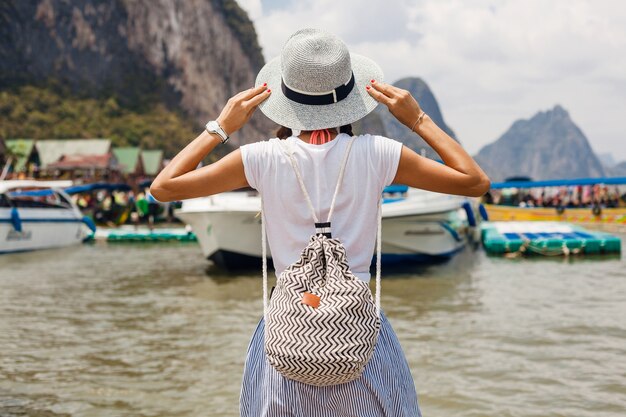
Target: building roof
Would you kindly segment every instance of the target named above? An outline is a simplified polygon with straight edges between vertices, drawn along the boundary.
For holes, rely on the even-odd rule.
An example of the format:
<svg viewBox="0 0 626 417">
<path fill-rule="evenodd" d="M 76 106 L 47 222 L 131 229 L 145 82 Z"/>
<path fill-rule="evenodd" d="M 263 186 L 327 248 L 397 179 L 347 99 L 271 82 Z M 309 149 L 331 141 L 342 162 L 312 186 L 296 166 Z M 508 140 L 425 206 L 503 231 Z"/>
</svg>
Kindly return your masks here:
<svg viewBox="0 0 626 417">
<path fill-rule="evenodd" d="M 162 163 L 163 157 L 163 150 L 142 150 L 141 154 L 145 175 L 156 175 L 160 171 Z"/>
<path fill-rule="evenodd" d="M 17 172 L 25 169 L 27 161 L 32 152 L 35 141 L 32 139 L 9 139 L 5 141 L 6 148 L 12 153 L 16 154 L 17 158 L 13 165 L 13 170 Z"/>
<path fill-rule="evenodd" d="M 67 170 L 76 169 L 104 169 L 109 168 L 112 159 L 112 155 L 107 153 L 108 154 L 92 155 L 63 155 L 58 161 L 48 164 L 48 168 Z"/>
<path fill-rule="evenodd" d="M 112 142 L 108 139 L 66 139 L 64 140 L 50 139 L 38 140 L 35 145 L 38 152 L 42 170 L 45 169 L 51 164 L 59 160 L 64 155 L 100 155 L 107 154 L 110 150 Z"/>
<path fill-rule="evenodd" d="M 112 151 L 115 156 L 117 160 L 119 165 L 120 171 L 126 174 L 136 172 L 140 161 L 140 148 L 136 147 L 117 147 L 112 149 Z"/>
</svg>

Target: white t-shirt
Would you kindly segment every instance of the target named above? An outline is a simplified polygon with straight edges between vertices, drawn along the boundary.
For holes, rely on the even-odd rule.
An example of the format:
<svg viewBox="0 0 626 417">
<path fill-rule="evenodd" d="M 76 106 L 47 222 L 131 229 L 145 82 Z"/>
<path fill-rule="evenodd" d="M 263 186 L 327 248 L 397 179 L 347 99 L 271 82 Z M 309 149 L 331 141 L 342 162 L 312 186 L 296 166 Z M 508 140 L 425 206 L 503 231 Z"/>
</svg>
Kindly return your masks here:
<svg viewBox="0 0 626 417">
<path fill-rule="evenodd" d="M 369 269 L 375 248 L 377 220 L 377 205 L 384 187 L 391 184 L 396 174 L 402 148 L 401 142 L 381 136 L 361 135 L 354 139 L 331 221 L 332 236 L 339 239 L 345 247 L 351 271 L 362 280 L 369 281 L 370 277 Z M 301 253 L 315 232 L 314 220 L 299 185 L 294 171 L 277 138 L 245 145 L 240 147 L 246 177 L 249 184 L 261 193 L 265 212 L 267 237 L 277 277 L 287 267 L 299 259 Z M 340 134 L 333 140 L 320 145 L 307 143 L 296 137 L 287 138 L 320 222 L 326 222 L 339 173 L 340 165 L 350 138 L 348 134 Z"/>
</svg>

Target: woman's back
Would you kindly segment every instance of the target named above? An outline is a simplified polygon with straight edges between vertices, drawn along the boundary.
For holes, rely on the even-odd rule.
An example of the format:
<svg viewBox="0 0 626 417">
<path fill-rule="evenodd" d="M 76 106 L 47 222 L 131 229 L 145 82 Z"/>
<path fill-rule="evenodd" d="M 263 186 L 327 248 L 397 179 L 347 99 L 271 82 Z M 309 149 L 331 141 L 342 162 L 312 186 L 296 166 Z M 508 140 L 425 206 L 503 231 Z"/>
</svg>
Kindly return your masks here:
<svg viewBox="0 0 626 417">
<path fill-rule="evenodd" d="M 348 160 L 332 218 L 332 235 L 340 240 L 346 249 L 351 271 L 365 281 L 369 280 L 369 270 L 376 238 L 377 205 L 383 189 L 392 182 L 396 174 L 402 148 L 401 142 L 380 136 L 362 135 L 355 138 Z M 314 222 L 292 166 L 283 150 L 279 138 L 241 146 L 241 153 L 246 177 L 249 184 L 260 192 L 263 198 L 268 239 L 277 276 L 288 266 L 297 260 L 310 238 L 315 232 Z M 342 159 L 350 139 L 348 134 L 339 134 L 334 140 L 318 145 L 307 143 L 296 137 L 287 138 L 285 144 L 291 148 L 319 220 L 326 222 L 336 184 Z"/>
<path fill-rule="evenodd" d="M 310 239 L 315 232 L 314 220 L 289 159 L 280 145 L 290 144 L 319 222 L 326 222 L 346 146 L 353 144 L 331 220 L 333 236 L 343 243 L 351 272 L 367 281 L 378 225 L 377 210 L 383 188 L 392 182 L 432 191 L 479 197 L 489 189 L 489 179 L 466 151 L 427 116 L 409 92 L 382 82 L 383 74 L 379 66 L 367 57 L 352 53 L 337 36 L 307 27 L 294 33 L 283 46 L 281 55 L 267 62 L 257 75 L 256 86 L 232 97 L 217 118 L 208 122 L 205 131 L 179 153 L 161 172 L 150 187 L 156 198 L 166 201 L 210 195 L 250 186 L 259 190 L 264 200 L 265 224 L 278 278 L 273 299 L 267 298 L 267 282 L 264 278 L 264 303 L 269 338 L 265 338 L 266 318 L 261 319 L 248 347 L 240 400 L 241 417 L 299 416 L 304 417 L 332 416 L 411 417 L 420 416 L 415 388 L 408 364 L 393 329 L 376 302 L 380 325 L 375 347 L 361 375 L 350 382 L 319 386 L 290 378 L 291 373 L 270 363 L 265 347 L 266 340 L 271 346 L 272 358 L 312 377 L 312 370 L 324 368 L 322 377 L 334 382 L 354 355 L 338 355 L 341 361 L 329 367 L 323 359 L 329 346 L 368 352 L 367 336 L 353 320 L 362 316 L 356 312 L 374 302 L 369 292 L 367 299 L 350 297 L 338 302 L 331 288 L 364 287 L 347 272 L 343 260 L 328 268 L 308 260 L 334 259 L 332 253 L 313 256 L 301 263 L 303 270 L 290 269 L 282 274 L 286 267 L 297 261 L 307 244 L 328 240 L 324 235 Z M 353 139 L 343 133 L 321 146 L 303 142 L 339 129 L 349 130 L 351 124 L 372 112 L 380 101 L 399 122 L 422 137 L 441 157 L 443 164 L 421 157 L 398 141 L 366 134 Z M 302 130 L 302 138 L 275 139 L 243 146 L 213 164 L 195 169 L 204 157 L 245 125 L 257 107 L 282 129 Z M 315 278 L 345 278 L 339 287 L 328 286 L 329 291 L 314 292 Z M 359 332 L 356 344 L 345 339 L 348 327 Z M 324 333 L 310 333 L 311 327 Z"/>
</svg>

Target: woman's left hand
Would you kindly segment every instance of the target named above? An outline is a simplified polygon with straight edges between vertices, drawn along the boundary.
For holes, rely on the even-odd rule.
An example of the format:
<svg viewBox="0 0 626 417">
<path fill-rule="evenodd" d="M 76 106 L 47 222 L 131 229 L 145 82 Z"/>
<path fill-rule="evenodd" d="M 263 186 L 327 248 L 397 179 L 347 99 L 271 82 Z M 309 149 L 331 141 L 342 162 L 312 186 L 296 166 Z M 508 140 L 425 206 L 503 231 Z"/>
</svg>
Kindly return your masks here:
<svg viewBox="0 0 626 417">
<path fill-rule="evenodd" d="M 395 118 L 410 129 L 413 129 L 416 121 L 422 112 L 422 110 L 419 104 L 409 91 L 385 83 L 372 80 L 371 84 L 365 87 L 369 94 L 377 101 L 387 106 L 389 110 Z"/>
<path fill-rule="evenodd" d="M 230 98 L 217 120 L 222 128 L 229 136 L 244 126 L 250 118 L 260 103 L 267 99 L 271 93 L 266 84 L 243 91 Z"/>
</svg>

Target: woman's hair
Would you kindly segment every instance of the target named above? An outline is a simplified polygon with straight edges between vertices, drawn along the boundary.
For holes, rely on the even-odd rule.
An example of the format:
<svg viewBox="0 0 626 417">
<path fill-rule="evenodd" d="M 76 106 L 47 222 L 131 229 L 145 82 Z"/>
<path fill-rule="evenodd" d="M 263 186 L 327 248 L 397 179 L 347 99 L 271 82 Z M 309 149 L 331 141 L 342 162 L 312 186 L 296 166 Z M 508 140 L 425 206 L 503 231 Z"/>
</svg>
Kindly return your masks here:
<svg viewBox="0 0 626 417">
<path fill-rule="evenodd" d="M 348 125 L 344 125 L 339 128 L 340 133 L 345 133 L 349 135 L 350 136 L 354 136 L 352 129 L 352 125 L 350 124 L 346 124 Z"/>
<path fill-rule="evenodd" d="M 280 139 L 285 139 L 293 135 L 292 129 L 282 126 L 280 126 L 276 133 L 276 136 Z M 345 133 L 351 136 L 354 136 L 352 129 L 352 125 L 351 124 L 347 124 L 340 127 L 339 130 L 340 133 Z"/>
<path fill-rule="evenodd" d="M 292 129 L 282 126 L 280 126 L 276 133 L 276 136 L 280 139 L 285 139 L 293 135 L 292 130 Z"/>
</svg>

